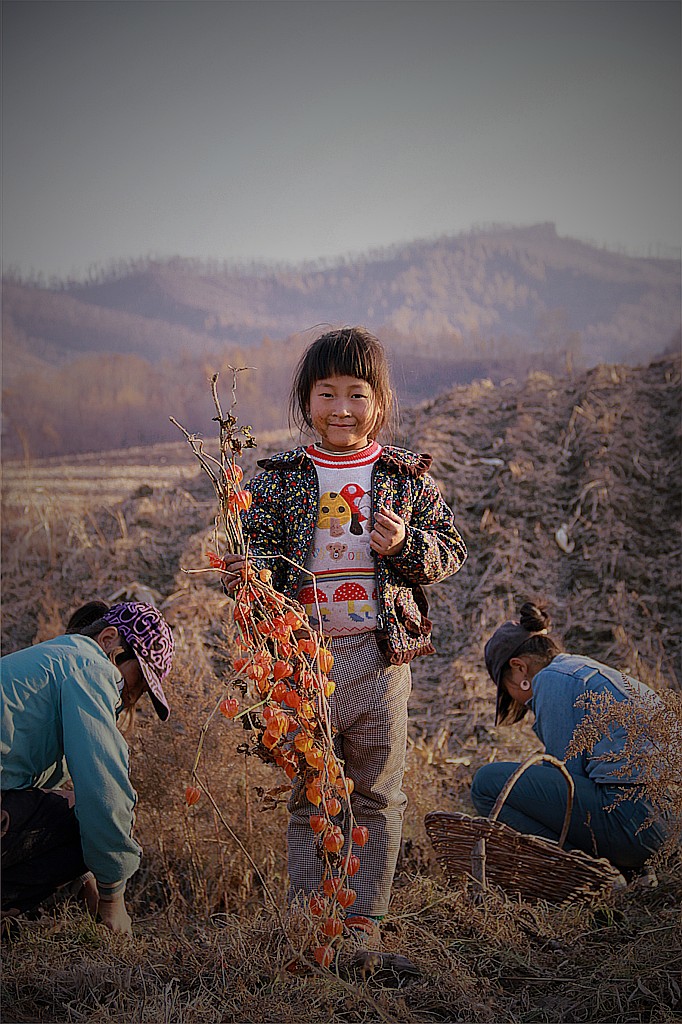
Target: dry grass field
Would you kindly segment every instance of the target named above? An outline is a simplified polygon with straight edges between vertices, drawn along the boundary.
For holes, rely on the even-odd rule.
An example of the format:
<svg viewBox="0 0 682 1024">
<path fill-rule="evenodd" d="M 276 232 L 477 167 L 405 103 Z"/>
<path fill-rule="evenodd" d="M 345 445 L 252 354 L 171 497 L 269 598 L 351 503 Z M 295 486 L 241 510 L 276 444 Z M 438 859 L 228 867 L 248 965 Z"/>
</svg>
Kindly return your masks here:
<svg viewBox="0 0 682 1024">
<path fill-rule="evenodd" d="M 2 653 L 58 634 L 69 612 L 90 597 L 150 597 L 163 608 L 176 636 L 177 656 L 170 685 L 171 718 L 163 726 L 146 705 L 139 711 L 131 744 L 131 772 L 139 797 L 136 831 L 145 851 L 142 868 L 128 886 L 135 939 L 111 937 L 68 898 L 59 898 L 3 945 L 2 1021 L 173 1024 L 316 1022 L 592 1022 L 638 1024 L 679 1020 L 682 1013 L 682 874 L 678 852 L 658 867 L 658 888 L 637 887 L 559 908 L 447 884 L 425 834 L 424 813 L 437 808 L 472 812 L 468 791 L 475 768 L 491 759 L 519 758 L 538 747 L 529 727 L 494 729 L 492 696 L 482 661 L 482 640 L 525 596 L 545 596 L 566 646 L 628 669 L 656 688 L 680 689 L 680 360 L 671 359 L 644 369 L 602 367 L 574 380 L 537 375 L 496 388 L 483 382 L 452 391 L 403 415 L 402 442 L 435 455 L 433 470 L 471 551 L 463 571 L 431 593 L 437 655 L 415 663 L 406 785 L 409 802 L 391 912 L 384 924 L 385 948 L 409 955 L 423 976 L 405 988 L 384 988 L 320 970 L 299 978 L 285 969 L 304 939 L 286 920 L 286 810 L 269 791 L 285 781 L 278 771 L 243 753 L 240 725 L 216 716 L 207 729 L 201 769 L 217 802 L 183 803 L 200 732 L 222 694 L 230 693 L 227 660 L 232 648 L 231 603 L 212 574 L 188 575 L 183 569 L 204 567 L 216 503 L 186 443 L 3 467 Z M 257 458 L 286 444 L 284 438 L 258 437 L 259 449 L 243 456 L 247 479 Z"/>
</svg>

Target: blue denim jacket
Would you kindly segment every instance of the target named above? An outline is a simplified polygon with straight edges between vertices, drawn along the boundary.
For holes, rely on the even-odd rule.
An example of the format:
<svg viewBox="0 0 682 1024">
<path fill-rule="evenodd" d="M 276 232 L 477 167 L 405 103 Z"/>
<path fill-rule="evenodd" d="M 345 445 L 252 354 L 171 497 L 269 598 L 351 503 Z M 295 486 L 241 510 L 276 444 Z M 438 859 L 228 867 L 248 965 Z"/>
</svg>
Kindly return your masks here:
<svg viewBox="0 0 682 1024">
<path fill-rule="evenodd" d="M 543 744 L 547 753 L 563 760 L 575 728 L 586 714 L 585 708 L 576 707 L 576 700 L 586 692 L 609 693 L 617 701 L 628 699 L 628 692 L 620 672 L 587 657 L 568 654 L 559 654 L 533 678 L 533 695 L 529 704 L 535 715 L 533 729 Z M 596 783 L 624 785 L 637 782 L 637 772 L 618 773 L 625 763 L 619 756 L 627 739 L 624 727 L 617 727 L 598 741 L 589 756 L 584 753 L 565 762 L 571 774 L 586 776 Z M 641 696 L 654 702 L 658 699 L 653 691 L 637 680 L 628 677 L 628 685 Z M 603 755 L 610 755 L 606 761 Z"/>
</svg>

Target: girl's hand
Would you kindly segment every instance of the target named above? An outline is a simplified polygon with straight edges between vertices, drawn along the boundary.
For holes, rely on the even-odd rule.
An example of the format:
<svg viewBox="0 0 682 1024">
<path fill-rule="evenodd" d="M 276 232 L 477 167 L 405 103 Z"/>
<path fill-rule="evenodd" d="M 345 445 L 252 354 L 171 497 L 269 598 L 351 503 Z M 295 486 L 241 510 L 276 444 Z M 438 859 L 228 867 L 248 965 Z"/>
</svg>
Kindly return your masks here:
<svg viewBox="0 0 682 1024">
<path fill-rule="evenodd" d="M 406 529 L 405 524 L 401 517 L 383 505 L 374 517 L 374 525 L 370 535 L 370 548 L 382 556 L 397 555 L 404 546 L 406 538 Z"/>
<path fill-rule="evenodd" d="M 226 568 L 223 577 L 222 575 L 223 586 L 226 594 L 232 594 L 240 582 L 243 570 L 246 564 L 243 555 L 235 554 L 227 554 L 224 558 Z"/>
</svg>

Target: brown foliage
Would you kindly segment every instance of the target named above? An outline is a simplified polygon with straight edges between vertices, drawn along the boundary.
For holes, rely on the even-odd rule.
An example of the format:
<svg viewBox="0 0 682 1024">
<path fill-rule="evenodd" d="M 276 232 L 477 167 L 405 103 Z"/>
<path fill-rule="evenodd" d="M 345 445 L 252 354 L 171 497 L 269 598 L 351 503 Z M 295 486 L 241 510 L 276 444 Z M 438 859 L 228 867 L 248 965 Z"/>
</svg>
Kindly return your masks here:
<svg viewBox="0 0 682 1024">
<path fill-rule="evenodd" d="M 566 755 L 567 759 L 585 751 L 589 754 L 601 738 L 616 728 L 625 730 L 626 742 L 617 759 L 623 759 L 624 765 L 614 771 L 614 777 L 623 774 L 636 776 L 637 780 L 627 791 L 650 801 L 653 806 L 652 819 L 666 815 L 669 821 L 670 832 L 664 852 L 674 849 L 682 837 L 682 695 L 671 690 L 663 690 L 653 699 L 630 686 L 630 694 L 626 700 L 617 700 L 609 693 L 588 693 L 578 699 L 577 705 L 585 709 L 586 715 L 576 728 Z M 615 756 L 604 755 L 604 760 L 616 760 Z"/>
<path fill-rule="evenodd" d="M 549 593 L 554 618 L 572 646 L 637 675 L 663 692 L 675 679 L 682 623 L 673 540 L 679 517 L 678 362 L 674 359 L 639 371 L 605 367 L 573 380 L 537 375 L 496 388 L 490 382 L 457 388 L 404 415 L 403 437 L 409 447 L 433 452 L 434 470 L 469 546 L 470 558 L 454 583 L 433 589 L 436 655 L 415 663 L 406 788 L 409 799 L 394 898 L 383 928 L 385 948 L 410 956 L 424 972 L 423 979 L 405 990 L 378 990 L 331 975 L 297 979 L 282 970 L 292 953 L 256 872 L 204 800 L 189 809 L 184 802 L 200 730 L 229 680 L 234 637 L 229 625 L 230 603 L 214 578 L 181 572 L 202 562 L 212 532 L 216 501 L 208 481 L 198 477 L 185 441 L 144 450 L 4 467 L 3 496 L 3 651 L 57 634 L 72 608 L 91 597 L 107 598 L 137 583 L 153 588 L 174 630 L 178 653 L 168 691 L 173 713 L 164 726 L 142 705 L 131 745 L 131 773 L 139 798 L 136 829 L 146 855 L 129 888 L 136 940 L 119 942 L 60 901 L 3 949 L 3 1019 L 47 1022 L 87 1019 L 105 1024 L 160 1021 L 405 1021 L 553 1021 L 668 1022 L 679 1017 L 680 911 L 682 875 L 678 856 L 662 867 L 657 890 L 631 889 L 595 904 L 534 908 L 492 892 L 481 902 L 465 887 L 445 886 L 424 833 L 423 814 L 435 808 L 471 811 L 467 793 L 474 770 L 492 757 L 514 760 L 538 745 L 523 723 L 516 731 L 493 729 L 493 697 L 482 661 L 482 639 L 517 606 L 520 593 Z M 203 752 L 204 772 L 223 814 L 246 847 L 281 908 L 286 900 L 285 810 L 264 796 L 273 785 L 272 768 L 242 752 L 243 730 L 220 717 L 208 730 Z M 262 456 L 289 443 L 284 437 L 265 442 L 254 414 L 261 448 L 243 455 L 246 480 Z M 555 530 L 565 522 L 576 547 L 569 554 L 556 543 Z M 608 473 L 608 488 L 583 488 Z"/>
</svg>

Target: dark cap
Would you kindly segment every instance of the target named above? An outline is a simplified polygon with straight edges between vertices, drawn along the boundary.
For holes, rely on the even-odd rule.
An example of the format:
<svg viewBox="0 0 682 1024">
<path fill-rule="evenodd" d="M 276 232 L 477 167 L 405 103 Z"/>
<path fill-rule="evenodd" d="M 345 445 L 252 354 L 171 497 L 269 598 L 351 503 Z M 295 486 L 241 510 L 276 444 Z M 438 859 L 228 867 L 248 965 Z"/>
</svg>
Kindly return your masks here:
<svg viewBox="0 0 682 1024">
<path fill-rule="evenodd" d="M 530 632 L 515 621 L 506 621 L 495 631 L 487 642 L 484 650 L 486 667 L 490 676 L 497 688 L 495 724 L 497 724 L 499 716 L 501 699 L 505 691 L 502 685 L 502 678 L 503 670 L 509 661 L 532 636 L 538 635 L 538 632 Z M 540 631 L 545 634 L 546 630 Z"/>
</svg>

